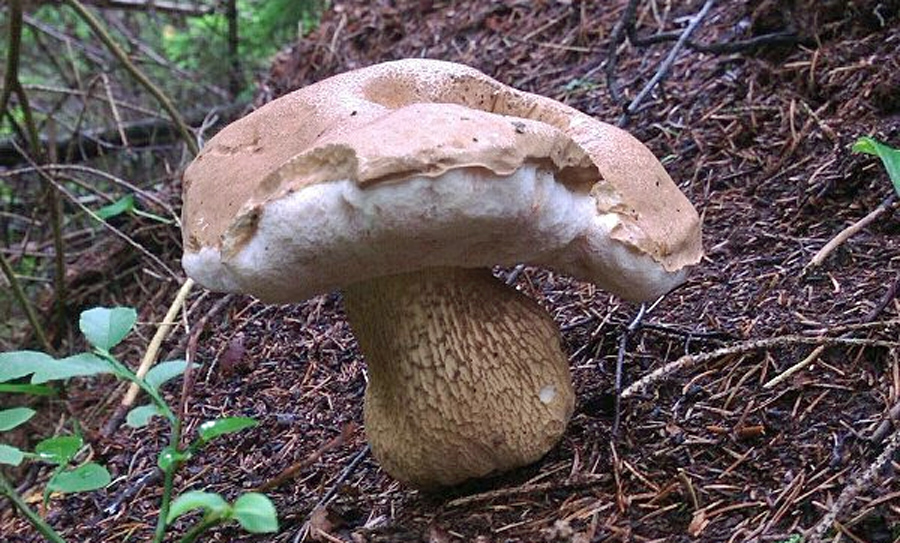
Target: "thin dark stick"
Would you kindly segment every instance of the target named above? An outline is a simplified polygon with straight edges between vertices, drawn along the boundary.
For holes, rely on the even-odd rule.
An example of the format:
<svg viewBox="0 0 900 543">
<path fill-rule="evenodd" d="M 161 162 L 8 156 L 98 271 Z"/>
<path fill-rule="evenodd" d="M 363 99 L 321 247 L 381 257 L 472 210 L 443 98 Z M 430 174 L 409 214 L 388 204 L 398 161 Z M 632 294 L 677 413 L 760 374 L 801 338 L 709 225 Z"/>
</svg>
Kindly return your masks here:
<svg viewBox="0 0 900 543">
<path fill-rule="evenodd" d="M 620 408 L 621 402 L 622 382 L 623 366 L 629 338 L 637 331 L 646 312 L 646 303 L 641 305 L 636 315 L 623 333 L 620 339 L 617 357 L 615 379 L 615 392 L 614 421 L 612 431 L 612 436 L 617 438 L 621 420 L 621 412 Z"/>
<path fill-rule="evenodd" d="M 900 428 L 891 435 L 881 454 L 864 470 L 856 473 L 851 481 L 842 491 L 834 503 L 816 525 L 807 532 L 806 539 L 809 543 L 820 543 L 824 535 L 833 525 L 842 511 L 849 506 L 860 493 L 877 479 L 879 474 L 885 466 L 889 464 L 900 446 Z"/>
<path fill-rule="evenodd" d="M 8 47 L 3 88 L 0 94 L 0 122 L 6 114 L 15 125 L 14 118 L 8 110 L 9 100 L 14 92 L 19 96 L 19 103 L 29 135 L 28 139 L 33 153 L 37 154 L 42 151 L 26 95 L 19 79 L 20 50 L 21 44 L 23 13 L 21 1 L 15 0 L 10 3 L 10 17 Z M 0 256 L 0 268 L 9 283 L 16 300 L 25 313 L 35 335 L 46 352 L 53 354 L 54 350 L 34 309 L 17 278 L 12 267 L 6 259 Z M 57 302 L 64 304 L 65 274 L 65 264 L 61 232 L 58 213 L 58 203 L 55 199 L 56 193 L 53 187 L 43 183 L 47 192 L 46 197 L 50 208 L 55 255 L 55 287 L 57 294 Z"/>
<path fill-rule="evenodd" d="M 176 126 L 186 145 L 193 155 L 197 155 L 199 151 L 198 144 L 190 132 L 182 117 L 172 103 L 171 99 L 162 91 L 140 70 L 132 63 L 129 57 L 112 38 L 97 18 L 82 4 L 77 0 L 65 0 L 73 8 L 81 19 L 90 27 L 93 32 L 108 49 L 122 64 L 125 69 L 154 97 L 166 111 Z"/>
<path fill-rule="evenodd" d="M 627 107 L 617 123 L 620 127 L 626 124 L 629 116 L 633 114 L 640 106 L 643 101 L 662 80 L 667 76 L 673 65 L 679 53 L 684 46 L 713 6 L 716 0 L 706 0 L 703 6 L 691 20 L 664 60 L 660 65 L 653 77 L 647 83 Z"/>
<path fill-rule="evenodd" d="M 124 490 L 104 509 L 104 513 L 111 515 L 115 514 L 125 501 L 132 497 L 148 485 L 156 482 L 160 480 L 162 476 L 162 471 L 158 468 L 153 468 Z"/>
<path fill-rule="evenodd" d="M 225 15 L 228 30 L 227 37 L 227 52 L 229 59 L 230 67 L 229 76 L 229 89 L 232 98 L 236 98 L 240 92 L 242 87 L 242 72 L 239 51 L 239 22 L 237 0 L 227 0 L 225 10 Z"/>
<path fill-rule="evenodd" d="M 370 445 L 367 444 L 358 452 L 344 470 L 335 481 L 330 489 L 317 503 L 314 509 L 325 505 L 332 499 L 343 484 L 353 473 L 359 465 L 366 457 L 370 451 Z"/>
<path fill-rule="evenodd" d="M 192 346 L 191 341 L 185 354 L 185 370 L 182 376 L 182 385 L 181 394 L 177 405 L 176 416 L 178 420 L 184 421 L 187 412 L 189 399 L 194 383 L 194 362 L 196 353 L 197 341 L 195 339 Z M 182 313 L 182 318 L 187 334 L 193 339 L 195 336 L 188 323 L 186 308 Z M 199 340 L 199 333 L 195 337 Z"/>
<path fill-rule="evenodd" d="M 798 34 L 791 32 L 776 32 L 741 40 L 706 43 L 688 40 L 684 47 L 699 52 L 717 54 L 724 54 L 735 53 L 750 50 L 769 45 L 789 45 L 799 42 Z M 639 46 L 645 46 L 677 40 L 681 36 L 681 31 L 664 32 L 643 37 L 638 36 L 632 25 L 628 40 L 633 44 Z"/>
<path fill-rule="evenodd" d="M 864 316 L 861 322 L 864 323 L 868 323 L 874 321 L 887 306 L 898 294 L 898 290 L 900 290 L 900 273 L 898 273 L 892 284 L 885 293 L 872 310 Z"/>
<path fill-rule="evenodd" d="M 265 492 L 274 489 L 295 478 L 300 472 L 313 464 L 327 452 L 343 445 L 352 435 L 356 428 L 356 424 L 348 423 L 342 428 L 341 433 L 328 441 L 307 456 L 289 466 L 274 477 L 257 487 L 254 491 L 259 492 Z"/>
<path fill-rule="evenodd" d="M 366 444 L 354 457 L 335 481 L 329 490 L 315 505 L 311 510 L 311 514 L 317 509 L 326 505 L 334 496 L 343 484 L 352 474 L 363 460 L 370 453 L 370 445 Z M 308 519 L 294 537 L 293 543 L 299 543 L 303 538 L 309 529 L 309 521 Z"/>
<path fill-rule="evenodd" d="M 192 328 L 191 334 L 182 336 L 178 343 L 167 355 L 167 359 L 174 359 L 186 353 L 190 353 L 190 358 L 195 358 L 196 353 L 200 337 L 205 330 L 210 320 L 215 318 L 226 309 L 228 308 L 237 295 L 233 294 L 227 294 L 215 302 L 205 315 L 196 322 Z"/>
<path fill-rule="evenodd" d="M 607 85 L 610 95 L 615 102 L 622 104 L 623 100 L 616 81 L 617 56 L 617 49 L 624 40 L 630 28 L 633 28 L 636 11 L 639 0 L 629 0 L 620 19 L 614 27 L 611 35 L 605 70 Z"/>
</svg>

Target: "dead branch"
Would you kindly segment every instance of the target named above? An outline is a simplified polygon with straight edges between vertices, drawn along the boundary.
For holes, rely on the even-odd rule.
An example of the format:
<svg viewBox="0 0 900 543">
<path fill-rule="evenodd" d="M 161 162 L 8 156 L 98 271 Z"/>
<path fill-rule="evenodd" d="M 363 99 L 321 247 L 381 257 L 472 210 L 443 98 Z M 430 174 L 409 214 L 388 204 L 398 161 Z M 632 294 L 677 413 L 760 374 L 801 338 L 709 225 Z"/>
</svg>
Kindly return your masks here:
<svg viewBox="0 0 900 543">
<path fill-rule="evenodd" d="M 793 32 L 779 32 L 755 36 L 751 38 L 741 40 L 706 43 L 687 40 L 685 47 L 698 52 L 714 54 L 730 54 L 757 49 L 765 46 L 792 45 L 800 41 L 799 36 Z M 629 41 L 636 46 L 645 46 L 677 40 L 681 33 L 676 31 L 654 34 L 644 37 L 638 36 L 633 24 L 630 26 Z"/>
<path fill-rule="evenodd" d="M 672 362 L 666 364 L 637 381 L 624 390 L 621 395 L 623 399 L 638 394 L 653 384 L 666 378 L 670 375 L 684 369 L 708 362 L 727 356 L 789 345 L 802 344 L 819 346 L 838 345 L 849 345 L 886 348 L 891 349 L 900 348 L 900 342 L 853 338 L 831 337 L 813 337 L 792 335 L 747 341 L 718 349 L 708 353 L 693 355 L 685 355 Z"/>
<path fill-rule="evenodd" d="M 10 17 L 8 47 L 3 88 L 0 97 L 0 122 L 5 115 L 14 120 L 8 109 L 9 101 L 13 94 L 17 95 L 27 130 L 29 143 L 32 151 L 40 162 L 43 155 L 32 113 L 24 90 L 19 79 L 19 65 L 23 18 L 22 4 L 20 0 L 13 0 L 10 4 Z M 50 215 L 55 254 L 55 279 L 54 284 L 57 296 L 57 315 L 62 325 L 64 321 L 65 305 L 65 266 L 64 245 L 61 232 L 60 208 L 57 193 L 54 187 L 44 182 L 46 197 Z M 50 353 L 54 352 L 52 345 L 38 319 L 33 307 L 27 298 L 13 270 L 5 258 L 0 257 L 0 267 L 11 287 L 15 298 L 24 312 L 36 336 L 46 351 Z"/>
<path fill-rule="evenodd" d="M 304 540 L 310 529 L 310 521 L 312 513 L 321 507 L 326 506 L 329 501 L 333 498 L 344 483 L 358 467 L 370 452 L 370 447 L 367 443 L 360 451 L 356 453 L 349 463 L 334 482 L 328 492 L 315 504 L 310 513 L 310 516 L 293 538 L 293 543 L 298 543 Z"/>
<path fill-rule="evenodd" d="M 554 481 L 542 483 L 525 484 L 517 487 L 503 488 L 466 496 L 449 501 L 446 505 L 447 508 L 456 508 L 498 499 L 543 494 L 547 492 L 565 490 L 579 490 L 609 483 L 611 478 L 609 475 L 593 475 L 586 477 L 579 477 L 566 481 Z"/>
<path fill-rule="evenodd" d="M 824 535 L 836 522 L 838 517 L 862 491 L 867 490 L 879 473 L 893 458 L 900 445 L 900 427 L 893 432 L 881 454 L 863 471 L 858 473 L 853 479 L 843 490 L 830 509 L 814 527 L 809 530 L 806 542 L 811 543 L 820 543 Z"/>
<path fill-rule="evenodd" d="M 622 379 L 624 360 L 629 340 L 641 326 L 642 321 L 647 309 L 645 304 L 642 303 L 635 317 L 628 325 L 626 329 L 621 335 L 617 353 L 615 380 L 615 395 L 614 418 L 612 433 L 613 437 L 618 436 L 619 427 L 621 420 L 621 403 Z"/>
<path fill-rule="evenodd" d="M 840 232 L 830 241 L 817 252 L 806 266 L 804 271 L 820 266 L 835 249 L 873 222 L 880 216 L 891 208 L 897 200 L 897 194 L 892 192 L 881 204 L 868 214 Z"/>
<path fill-rule="evenodd" d="M 108 98 L 94 93 L 92 88 L 85 91 L 79 89 L 58 87 L 46 85 L 34 84 L 27 84 L 22 86 L 28 91 L 35 91 L 45 93 L 68 95 L 68 96 L 107 102 Z M 156 116 L 156 112 L 150 109 L 119 100 L 113 100 L 116 107 L 133 111 L 149 117 Z"/>
<path fill-rule="evenodd" d="M 135 373 L 137 377 L 143 378 L 155 362 L 162 342 L 173 328 L 174 321 L 182 307 L 194 283 L 189 277 L 182 285 L 154 334 Z M 131 383 L 121 402 L 121 406 L 119 410 L 127 412 L 134 403 L 140 390 L 139 386 L 135 383 Z M 107 436 L 111 435 L 116 429 L 112 424 L 112 418 L 102 431 L 102 435 Z"/>
<path fill-rule="evenodd" d="M 667 76 L 677 57 L 680 51 L 684 46 L 699 26 L 714 4 L 715 0 L 706 0 L 702 7 L 691 19 L 689 23 L 683 31 L 676 42 L 651 79 L 645 85 L 632 101 L 626 108 L 618 123 L 620 127 L 625 125 L 629 116 L 634 114 L 638 109 L 643 101 L 662 80 Z"/>
<path fill-rule="evenodd" d="M 616 73 L 618 54 L 618 49 L 624 40 L 629 27 L 633 27 L 637 6 L 640 0 L 630 0 L 625 8 L 621 17 L 614 27 L 611 35 L 605 70 L 608 90 L 613 100 L 618 103 L 624 102 L 616 81 Z"/>
<path fill-rule="evenodd" d="M 103 50 L 92 45 L 83 42 L 74 37 L 64 33 L 49 25 L 37 19 L 26 14 L 23 19 L 26 25 L 30 28 L 63 43 L 68 47 L 72 47 L 81 50 L 87 58 L 101 67 L 107 70 L 109 59 L 108 54 Z"/>
<path fill-rule="evenodd" d="M 152 193 L 130 182 L 104 171 L 79 164 L 47 164 L 40 167 L 45 171 L 56 172 L 76 172 L 99 177 L 111 183 L 122 187 L 144 200 L 153 204 L 168 214 L 173 222 L 180 227 L 180 216 L 171 205 Z M 0 179 L 9 178 L 28 173 L 36 173 L 36 169 L 29 166 L 0 173 Z"/>
<path fill-rule="evenodd" d="M 120 230 L 102 219 L 91 209 L 85 205 L 82 201 L 69 191 L 45 171 L 26 154 L 23 150 L 19 149 L 20 153 L 27 158 L 32 168 L 46 181 L 88 215 L 125 242 L 145 255 L 171 277 L 180 280 L 180 276 L 176 273 L 157 256 L 144 247 Z M 14 140 L 13 145 L 18 148 L 18 146 Z"/>
<path fill-rule="evenodd" d="M 135 36 L 129 28 L 120 19 L 114 18 L 108 21 L 129 43 L 146 56 L 149 60 L 181 77 L 185 82 L 196 84 L 209 91 L 215 94 L 224 100 L 229 100 L 231 97 L 226 90 L 211 83 L 200 81 L 195 75 L 181 68 L 161 55 L 148 45 Z"/>
<path fill-rule="evenodd" d="M 214 10 L 212 6 L 201 3 L 193 3 L 177 1 L 161 0 L 83 0 L 84 4 L 100 9 L 159 12 L 183 16 L 201 16 L 213 13 Z M 49 0 L 40 0 L 40 3 L 56 3 Z"/>
<path fill-rule="evenodd" d="M 107 151 L 125 149 L 125 143 L 121 138 L 121 132 L 125 134 L 128 143 L 133 147 L 141 147 L 175 142 L 180 137 L 179 132 L 169 119 L 148 118 L 121 125 L 122 132 L 117 128 L 94 131 L 87 130 L 75 133 L 72 137 L 51 142 L 49 138 L 39 138 L 44 145 L 53 145 L 59 156 L 64 156 L 69 148 L 77 149 L 77 153 L 70 160 L 75 161 L 89 160 Z M 0 166 L 14 167 L 28 162 L 17 150 L 14 140 L 0 140 Z M 218 125 L 223 125 L 237 117 L 247 104 L 239 101 L 218 110 Z M 209 111 L 197 111 L 186 115 L 186 122 L 192 125 L 201 124 Z"/>
<path fill-rule="evenodd" d="M 278 474 L 255 489 L 256 492 L 265 492 L 276 488 L 294 479 L 299 473 L 319 460 L 323 454 L 343 445 L 351 438 L 356 429 L 356 425 L 352 422 L 344 425 L 339 434 L 326 442 L 307 456 L 289 466 Z"/>
<path fill-rule="evenodd" d="M 195 139 L 191 134 L 181 115 L 172 103 L 170 98 L 158 87 L 140 70 L 133 64 L 128 56 L 111 37 L 96 17 L 78 0 L 65 0 L 68 5 L 74 9 L 79 16 L 92 30 L 97 37 L 122 64 L 125 69 L 157 100 L 170 116 L 185 144 L 194 156 L 199 152 L 199 147 Z"/>
<path fill-rule="evenodd" d="M 773 45 L 794 45 L 801 39 L 795 32 L 776 32 L 741 40 L 710 43 L 697 42 L 690 38 L 700 21 L 708 12 L 713 2 L 707 2 L 691 20 L 684 30 L 662 32 L 648 36 L 639 36 L 636 27 L 636 17 L 639 0 L 629 0 L 611 33 L 605 68 L 607 86 L 611 97 L 616 103 L 622 103 L 623 99 L 616 80 L 616 70 L 618 62 L 618 50 L 626 38 L 633 46 L 645 46 L 672 41 L 676 42 L 665 61 L 661 65 L 655 76 L 658 80 L 651 80 L 640 93 L 647 94 L 663 79 L 673 63 L 678 51 L 683 47 L 699 52 L 715 54 L 728 54 L 757 49 L 761 47 Z M 639 94 L 628 108 L 619 123 L 620 127 L 627 120 L 627 116 L 635 112 L 645 97 Z"/>
</svg>

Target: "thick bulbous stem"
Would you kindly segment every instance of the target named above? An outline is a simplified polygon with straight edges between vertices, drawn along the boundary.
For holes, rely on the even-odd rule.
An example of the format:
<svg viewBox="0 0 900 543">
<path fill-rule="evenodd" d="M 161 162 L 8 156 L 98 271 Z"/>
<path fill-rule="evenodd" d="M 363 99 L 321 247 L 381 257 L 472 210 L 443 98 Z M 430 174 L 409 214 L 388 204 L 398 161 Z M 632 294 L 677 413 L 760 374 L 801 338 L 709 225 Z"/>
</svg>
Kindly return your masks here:
<svg viewBox="0 0 900 543">
<path fill-rule="evenodd" d="M 366 393 L 365 427 L 374 454 L 388 474 L 419 489 L 445 486 L 523 466 L 540 459 L 560 438 L 573 411 L 574 397 L 567 359 L 561 348 L 558 328 L 548 314 L 529 298 L 493 277 L 488 269 L 437 268 L 365 281 L 347 289 L 344 296 L 347 315 L 368 365 L 369 383 Z"/>
</svg>

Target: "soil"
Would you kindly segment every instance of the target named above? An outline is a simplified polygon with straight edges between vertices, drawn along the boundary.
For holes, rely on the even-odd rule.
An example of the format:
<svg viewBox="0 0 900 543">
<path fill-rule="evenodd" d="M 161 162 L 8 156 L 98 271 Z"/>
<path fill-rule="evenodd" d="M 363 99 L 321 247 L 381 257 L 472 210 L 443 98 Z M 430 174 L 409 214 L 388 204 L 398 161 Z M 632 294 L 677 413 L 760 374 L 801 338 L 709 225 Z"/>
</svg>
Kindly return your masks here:
<svg viewBox="0 0 900 543">
<path fill-rule="evenodd" d="M 365 455 L 322 510 L 313 509 L 365 448 L 362 415 L 365 368 L 335 292 L 294 306 L 268 306 L 246 297 L 194 292 L 188 303 L 191 323 L 213 311 L 195 353 L 201 368 L 187 410 L 187 435 L 204 419 L 227 415 L 256 416 L 261 426 L 217 441 L 191 461 L 176 481 L 176 488 L 217 491 L 229 498 L 269 481 L 297 462 L 295 478 L 267 492 L 278 507 L 282 530 L 277 536 L 249 536 L 230 526 L 214 530 L 209 541 L 293 541 L 311 523 L 307 541 L 533 542 L 646 541 L 782 541 L 813 527 L 828 512 L 843 489 L 881 453 L 887 441 L 869 439 L 900 398 L 900 352 L 871 346 L 832 346 L 817 351 L 814 363 L 772 388 L 763 385 L 812 353 L 815 347 L 788 341 L 778 347 L 740 352 L 684 368 L 620 403 L 620 431 L 614 436 L 616 362 L 621 338 L 638 309 L 588 285 L 541 270 L 526 267 L 514 284 L 543 305 L 560 325 L 578 395 L 575 415 L 561 443 L 539 463 L 499 478 L 436 494 L 422 494 L 392 481 Z M 840 230 L 869 213 L 891 194 L 890 182 L 876 159 L 849 151 L 857 137 L 869 134 L 900 148 L 900 1 L 719 2 L 706 17 L 693 39 L 702 43 L 735 42 L 770 33 L 792 33 L 793 41 L 722 53 L 683 49 L 668 76 L 625 126 L 654 151 L 703 216 L 706 259 L 685 285 L 652 307 L 626 345 L 624 380 L 626 385 L 686 353 L 703 353 L 746 340 L 791 335 L 840 335 L 846 325 L 875 322 L 847 337 L 897 341 L 900 312 L 900 222 L 893 209 L 838 248 L 819 268 L 803 273 L 811 257 Z M 626 2 L 523 1 L 335 0 L 317 30 L 280 54 L 260 87 L 259 103 L 333 74 L 385 60 L 421 56 L 467 63 L 514 87 L 551 96 L 608 122 L 617 122 L 624 108 L 611 98 L 605 72 L 610 36 Z M 108 465 L 115 482 L 103 492 L 54 498 L 46 515 L 70 541 L 144 541 L 153 530 L 161 484 L 142 485 L 166 439 L 160 424 L 103 437 L 97 431 L 111 414 L 120 389 L 111 380 L 81 380 L 68 391 L 67 407 L 81 418 L 90 438 L 94 457 Z M 900 483 L 891 463 L 841 513 L 829 534 L 856 541 L 896 541 L 900 533 Z M 635 96 L 673 46 L 671 41 L 644 46 L 621 45 L 614 78 L 627 100 Z M 640 36 L 681 29 L 701 3 L 640 2 L 637 30 Z M 160 320 L 177 287 L 169 284 L 148 308 L 148 292 L 123 286 L 113 301 L 142 307 L 142 321 Z M 37 541 L 23 521 L 3 513 L 0 524 L 4 542 Z M 180 329 L 164 344 L 164 357 L 178 356 L 186 342 Z M 121 354 L 139 360 L 143 343 L 139 337 Z M 177 267 L 177 247 L 163 257 Z M 47 473 L 31 471 L 31 478 L 41 482 Z"/>
</svg>

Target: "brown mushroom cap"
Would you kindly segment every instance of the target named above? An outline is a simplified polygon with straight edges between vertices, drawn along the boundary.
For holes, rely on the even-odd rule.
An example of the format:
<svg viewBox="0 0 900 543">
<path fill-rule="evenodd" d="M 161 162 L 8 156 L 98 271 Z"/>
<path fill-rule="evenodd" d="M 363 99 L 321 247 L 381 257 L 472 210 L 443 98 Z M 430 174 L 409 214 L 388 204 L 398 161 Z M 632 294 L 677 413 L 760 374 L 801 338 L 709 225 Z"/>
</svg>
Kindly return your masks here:
<svg viewBox="0 0 900 543">
<path fill-rule="evenodd" d="M 546 266 L 597 284 L 627 298 L 638 300 L 655 297 L 676 285 L 702 256 L 699 216 L 650 151 L 629 134 L 550 99 L 512 89 L 471 68 L 442 61 L 412 59 L 381 64 L 332 77 L 274 101 L 225 128 L 210 141 L 185 173 L 183 224 L 185 252 L 183 263 L 187 273 L 211 289 L 248 292 L 266 301 L 289 302 L 371 278 L 438 266 L 483 267 L 524 261 Z"/>
</svg>

